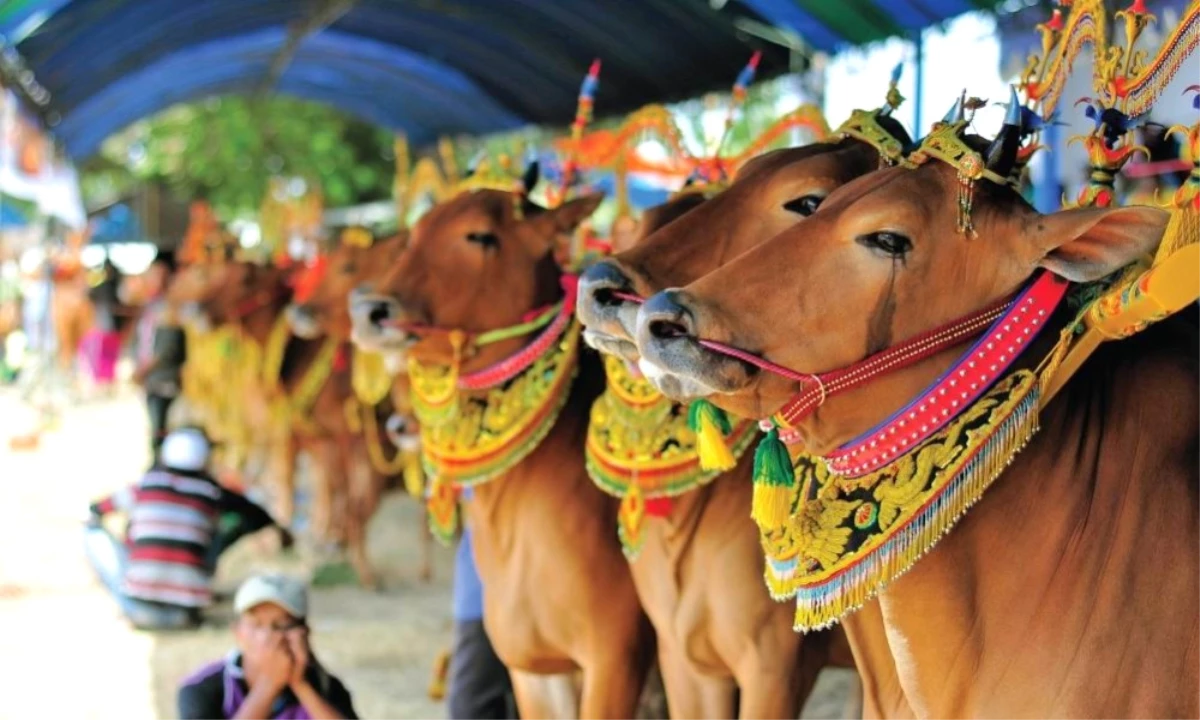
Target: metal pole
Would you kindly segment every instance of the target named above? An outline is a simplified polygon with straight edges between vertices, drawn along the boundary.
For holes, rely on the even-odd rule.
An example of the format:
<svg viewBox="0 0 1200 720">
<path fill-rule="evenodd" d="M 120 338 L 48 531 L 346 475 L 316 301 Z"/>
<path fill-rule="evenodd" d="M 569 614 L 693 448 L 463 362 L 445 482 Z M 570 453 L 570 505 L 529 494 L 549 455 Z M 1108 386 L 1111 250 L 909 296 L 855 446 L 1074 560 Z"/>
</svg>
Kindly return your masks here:
<svg viewBox="0 0 1200 720">
<path fill-rule="evenodd" d="M 914 138 L 922 137 L 922 117 L 924 73 L 924 31 L 918 28 L 915 32 L 914 42 L 915 48 L 915 86 L 913 102 L 914 114 L 913 128 Z"/>
<path fill-rule="evenodd" d="M 1034 188 L 1034 205 L 1039 212 L 1050 213 L 1060 209 L 1063 191 L 1059 176 L 1058 168 L 1064 149 L 1062 139 L 1062 130 L 1058 125 L 1051 123 L 1045 127 L 1042 140 L 1046 146 L 1046 150 L 1043 154 L 1040 177 Z"/>
</svg>

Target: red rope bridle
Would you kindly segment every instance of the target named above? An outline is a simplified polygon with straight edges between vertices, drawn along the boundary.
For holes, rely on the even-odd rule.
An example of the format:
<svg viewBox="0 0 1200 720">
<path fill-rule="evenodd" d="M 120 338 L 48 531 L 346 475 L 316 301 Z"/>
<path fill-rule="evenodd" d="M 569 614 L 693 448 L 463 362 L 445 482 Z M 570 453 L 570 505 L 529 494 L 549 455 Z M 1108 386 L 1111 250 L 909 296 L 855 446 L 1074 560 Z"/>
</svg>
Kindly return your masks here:
<svg viewBox="0 0 1200 720">
<path fill-rule="evenodd" d="M 468 339 L 473 339 L 475 347 L 527 335 L 544 326 L 537 338 L 517 352 L 483 369 L 459 377 L 457 384 L 460 389 L 471 390 L 487 389 L 504 384 L 524 371 L 549 350 L 568 328 L 574 315 L 576 305 L 578 276 L 573 274 L 560 275 L 560 284 L 564 292 L 563 301 L 535 309 L 523 315 L 521 322 L 514 326 L 472 333 L 459 330 L 411 323 L 385 323 L 420 338 L 439 335 L 450 336 L 452 346 L 457 341 L 460 348 Z"/>
<path fill-rule="evenodd" d="M 727 344 L 710 340 L 698 340 L 702 347 L 801 384 L 800 389 L 775 415 L 782 425 L 789 428 L 812 413 L 830 398 L 912 365 L 977 338 L 1012 311 L 1020 298 L 1025 298 L 1027 302 L 1039 301 L 1039 308 L 1054 307 L 1066 291 L 1067 282 L 1044 271 L 1025 291 L 936 328 L 845 367 L 822 373 L 799 372 Z M 1014 356 L 999 355 L 1002 362 L 1013 362 Z M 968 372 L 964 369 L 960 372 L 965 378 Z M 973 372 L 974 362 L 963 360 L 970 363 Z M 997 379 L 992 371 L 991 380 Z"/>
</svg>

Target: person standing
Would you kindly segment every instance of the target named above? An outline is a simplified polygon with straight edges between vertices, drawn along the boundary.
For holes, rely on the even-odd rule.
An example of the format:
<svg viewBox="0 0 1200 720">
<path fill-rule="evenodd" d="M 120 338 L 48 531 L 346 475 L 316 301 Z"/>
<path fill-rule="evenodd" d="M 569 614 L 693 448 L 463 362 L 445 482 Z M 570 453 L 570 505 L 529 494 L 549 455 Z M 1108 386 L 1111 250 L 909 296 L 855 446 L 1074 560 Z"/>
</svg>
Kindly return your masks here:
<svg viewBox="0 0 1200 720">
<path fill-rule="evenodd" d="M 483 587 L 477 571 L 471 546 L 472 536 L 469 527 L 464 526 L 456 554 L 453 584 L 453 642 L 448 669 L 447 692 L 448 715 L 451 720 L 505 720 L 517 717 L 510 676 L 493 648 L 483 623 Z M 464 502 L 469 501 L 469 488 L 463 497 Z"/>
<path fill-rule="evenodd" d="M 111 391 L 115 380 L 115 370 L 121 348 L 121 334 L 128 317 L 128 310 L 118 298 L 122 275 L 111 259 L 106 258 L 101 270 L 102 275 L 100 281 L 90 289 L 88 295 L 93 307 L 93 324 L 83 339 L 84 354 L 87 359 L 93 381 L 102 391 Z"/>
<path fill-rule="evenodd" d="M 168 412 L 181 390 L 181 371 L 186 359 L 186 340 L 183 330 L 167 317 L 166 291 L 175 271 L 174 254 L 161 250 L 147 271 L 146 280 L 147 304 L 137 325 L 134 341 L 136 366 L 133 380 L 144 387 L 150 426 L 150 442 L 152 454 L 156 457 L 167 430 Z"/>
</svg>

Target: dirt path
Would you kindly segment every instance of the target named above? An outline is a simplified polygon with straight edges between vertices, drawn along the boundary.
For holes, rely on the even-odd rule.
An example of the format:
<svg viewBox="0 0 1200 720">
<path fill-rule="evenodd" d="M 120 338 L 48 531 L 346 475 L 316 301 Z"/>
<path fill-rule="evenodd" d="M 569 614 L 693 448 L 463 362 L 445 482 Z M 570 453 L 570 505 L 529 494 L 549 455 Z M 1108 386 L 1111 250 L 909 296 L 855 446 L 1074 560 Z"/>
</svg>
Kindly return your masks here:
<svg viewBox="0 0 1200 720">
<path fill-rule="evenodd" d="M 8 438 L 20 429 L 27 416 L 10 391 L 0 389 L 0 639 L 0 672 L 10 690 L 0 701 L 0 720 L 55 715 L 126 720 L 175 717 L 174 696 L 178 682 L 200 665 L 228 651 L 231 610 L 226 602 L 208 612 L 209 624 L 195 632 L 154 635 L 129 629 L 83 559 L 80 528 L 89 500 L 134 481 L 147 462 L 145 417 L 139 396 L 129 392 L 112 401 L 91 403 L 66 412 L 58 429 L 44 436 L 37 452 L 9 451 Z M 449 644 L 452 552 L 438 547 L 433 584 L 415 582 L 417 507 L 404 496 L 392 495 L 385 502 L 370 531 L 370 545 L 385 588 L 372 594 L 349 586 L 314 589 L 312 620 L 317 655 L 350 686 L 361 717 L 410 718 L 445 718 L 444 706 L 427 698 L 433 660 Z M 310 570 L 304 559 L 280 557 L 265 543 L 250 537 L 223 557 L 216 589 L 231 594 L 242 578 L 259 568 L 277 568 L 303 575 Z M 803 717 L 826 718 L 841 717 L 849 673 L 827 671 Z M 58 679 L 69 680 L 71 692 L 59 692 Z"/>
</svg>

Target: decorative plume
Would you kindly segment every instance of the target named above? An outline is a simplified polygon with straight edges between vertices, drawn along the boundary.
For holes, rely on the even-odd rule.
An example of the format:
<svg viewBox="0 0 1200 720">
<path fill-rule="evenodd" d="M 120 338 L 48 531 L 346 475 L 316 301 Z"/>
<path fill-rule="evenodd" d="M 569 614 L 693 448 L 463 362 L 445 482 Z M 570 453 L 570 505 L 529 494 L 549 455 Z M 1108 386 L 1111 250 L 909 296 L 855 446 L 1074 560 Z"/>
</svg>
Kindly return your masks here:
<svg viewBox="0 0 1200 720">
<path fill-rule="evenodd" d="M 1106 107 L 1094 98 L 1086 97 L 1078 100 L 1074 105 L 1086 104 L 1084 112 L 1085 116 L 1093 121 L 1095 131 L 1103 128 L 1103 136 L 1105 144 L 1110 149 L 1114 148 L 1124 135 L 1142 124 L 1137 117 L 1130 117 L 1116 108 Z"/>
<path fill-rule="evenodd" d="M 888 116 L 900 106 L 905 99 L 899 92 L 897 87 L 903 70 L 904 62 L 899 62 L 892 70 L 885 102 L 884 106 L 880 109 L 879 114 L 883 116 Z"/>
<path fill-rule="evenodd" d="M 601 59 L 594 59 L 581 85 L 575 117 L 571 127 L 571 147 L 562 168 L 559 197 L 552 198 L 552 204 L 558 205 L 565 198 L 568 191 L 576 180 L 579 148 L 585 128 L 592 121 L 595 95 L 599 85 L 599 75 L 601 68 Z"/>
<path fill-rule="evenodd" d="M 1185 95 L 1189 93 L 1195 93 L 1192 103 L 1193 109 L 1200 110 L 1200 85 L 1191 85 L 1184 90 L 1183 94 Z"/>
<path fill-rule="evenodd" d="M 755 51 L 746 65 L 737 76 L 732 91 L 732 99 L 726 119 L 722 135 L 713 153 L 712 158 L 713 163 L 719 165 L 720 154 L 733 126 L 736 113 L 746 99 L 748 87 L 753 81 L 762 55 L 761 51 Z"/>
</svg>

